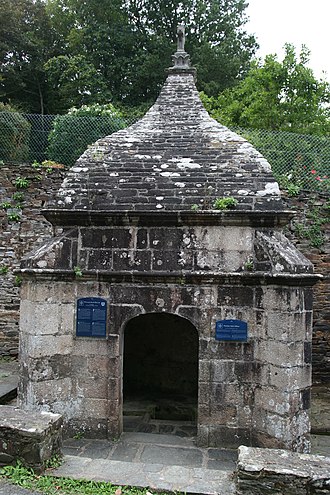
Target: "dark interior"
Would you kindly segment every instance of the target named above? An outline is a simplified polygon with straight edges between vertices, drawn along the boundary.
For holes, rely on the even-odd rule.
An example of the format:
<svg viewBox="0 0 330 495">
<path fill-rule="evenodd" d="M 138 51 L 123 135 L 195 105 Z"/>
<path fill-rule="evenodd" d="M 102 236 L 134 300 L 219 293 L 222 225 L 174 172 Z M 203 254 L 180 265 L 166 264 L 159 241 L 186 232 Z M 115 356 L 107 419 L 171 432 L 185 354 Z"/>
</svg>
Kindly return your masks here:
<svg viewBox="0 0 330 495">
<path fill-rule="evenodd" d="M 153 313 L 136 317 L 129 321 L 125 328 L 124 347 L 123 391 L 124 397 L 124 415 L 138 417 L 139 415 L 149 419 L 169 421 L 186 421 L 195 422 L 196 418 L 198 387 L 198 336 L 196 328 L 186 319 L 171 314 Z"/>
</svg>

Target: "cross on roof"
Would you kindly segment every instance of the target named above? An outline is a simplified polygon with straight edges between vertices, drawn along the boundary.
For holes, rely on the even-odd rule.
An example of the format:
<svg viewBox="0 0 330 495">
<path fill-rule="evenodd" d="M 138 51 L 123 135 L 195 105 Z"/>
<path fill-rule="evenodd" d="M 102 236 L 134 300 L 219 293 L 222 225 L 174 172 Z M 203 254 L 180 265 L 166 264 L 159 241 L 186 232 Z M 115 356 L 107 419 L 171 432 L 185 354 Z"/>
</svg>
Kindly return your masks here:
<svg viewBox="0 0 330 495">
<path fill-rule="evenodd" d="M 177 28 L 177 50 L 180 51 L 184 51 L 185 37 L 185 27 L 183 24 L 179 24 Z"/>
</svg>

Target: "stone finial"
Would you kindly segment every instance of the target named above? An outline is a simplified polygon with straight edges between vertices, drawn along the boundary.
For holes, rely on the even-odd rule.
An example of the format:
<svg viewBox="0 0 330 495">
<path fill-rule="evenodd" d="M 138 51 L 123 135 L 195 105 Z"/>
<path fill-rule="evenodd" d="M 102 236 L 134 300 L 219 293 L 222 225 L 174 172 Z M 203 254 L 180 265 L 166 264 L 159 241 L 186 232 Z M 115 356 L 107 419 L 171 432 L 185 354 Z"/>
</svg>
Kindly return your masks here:
<svg viewBox="0 0 330 495">
<path fill-rule="evenodd" d="M 195 69 L 191 68 L 190 61 L 190 57 L 188 53 L 186 53 L 184 45 L 185 45 L 185 28 L 184 24 L 179 24 L 177 28 L 177 50 L 172 57 L 173 65 L 169 70 L 170 72 L 185 71 L 189 70 L 189 72 L 195 74 Z"/>
</svg>

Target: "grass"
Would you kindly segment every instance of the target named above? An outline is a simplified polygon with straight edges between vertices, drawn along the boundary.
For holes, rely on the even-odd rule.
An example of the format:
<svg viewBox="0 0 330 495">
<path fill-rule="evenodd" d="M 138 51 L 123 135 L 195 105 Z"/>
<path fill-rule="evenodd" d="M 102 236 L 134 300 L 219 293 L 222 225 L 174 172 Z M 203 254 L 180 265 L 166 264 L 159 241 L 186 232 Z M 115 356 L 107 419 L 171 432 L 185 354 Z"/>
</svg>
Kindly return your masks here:
<svg viewBox="0 0 330 495">
<path fill-rule="evenodd" d="M 70 478 L 56 478 L 50 475 L 37 475 L 30 469 L 26 468 L 19 463 L 15 466 L 6 466 L 0 469 L 0 477 L 9 481 L 10 483 L 18 485 L 26 489 L 38 491 L 46 495 L 153 495 L 147 488 L 141 489 L 134 487 L 119 487 L 107 482 L 101 482 L 89 480 L 74 480 Z M 162 495 L 162 493 L 157 494 Z"/>
</svg>

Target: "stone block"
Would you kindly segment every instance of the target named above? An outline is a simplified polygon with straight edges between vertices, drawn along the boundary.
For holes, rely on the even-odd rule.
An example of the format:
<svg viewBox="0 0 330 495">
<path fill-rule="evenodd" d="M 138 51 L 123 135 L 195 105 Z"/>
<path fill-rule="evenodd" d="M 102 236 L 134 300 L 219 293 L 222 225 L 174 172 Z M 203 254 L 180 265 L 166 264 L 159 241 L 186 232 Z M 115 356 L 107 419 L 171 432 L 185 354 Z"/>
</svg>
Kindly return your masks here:
<svg viewBox="0 0 330 495">
<path fill-rule="evenodd" d="M 60 321 L 58 333 L 63 335 L 67 334 L 75 335 L 76 309 L 76 305 L 73 303 L 60 304 Z"/>
<path fill-rule="evenodd" d="M 237 383 L 237 377 L 235 373 L 235 363 L 232 361 L 217 360 L 213 360 L 210 364 L 210 378 L 211 382 L 224 384 L 231 383 Z"/>
<path fill-rule="evenodd" d="M 218 290 L 218 303 L 227 306 L 238 306 L 240 307 L 245 306 L 252 307 L 254 300 L 254 292 L 253 288 L 242 286 L 229 286 L 227 287 L 220 287 Z"/>
<path fill-rule="evenodd" d="M 144 308 L 139 304 L 109 304 L 109 324 L 112 334 L 119 333 L 121 332 L 122 328 L 130 319 L 140 315 L 145 312 Z"/>
<path fill-rule="evenodd" d="M 83 394 L 86 399 L 108 399 L 108 384 L 105 379 L 101 379 L 91 378 L 89 379 L 83 376 L 77 379 L 77 384 L 79 389 L 83 391 Z"/>
<path fill-rule="evenodd" d="M 299 495 L 320 494 L 330 493 L 330 459 L 322 456 L 295 453 L 286 450 L 254 448 L 244 446 L 240 446 L 238 452 L 237 475 L 237 495 L 263 495 L 266 493 L 272 493 L 290 495 Z"/>
<path fill-rule="evenodd" d="M 21 375 L 27 376 L 34 382 L 62 379 L 70 376 L 74 367 L 73 360 L 74 362 L 74 357 L 67 355 L 55 355 L 43 358 L 35 359 L 27 358 L 24 363 L 24 369 L 21 370 Z"/>
<path fill-rule="evenodd" d="M 268 311 L 274 310 L 286 312 L 294 312 L 301 311 L 304 307 L 304 294 L 303 289 L 294 287 L 267 287 L 267 291 L 263 289 L 262 300 L 262 308 Z"/>
<path fill-rule="evenodd" d="M 270 386 L 279 388 L 280 389 L 284 387 L 287 391 L 293 390 L 297 390 L 306 388 L 311 386 L 311 366 L 304 366 L 285 368 L 280 367 L 273 365 L 267 365 L 267 374 L 269 379 L 268 382 Z"/>
<path fill-rule="evenodd" d="M 198 424 L 207 424 L 209 423 L 210 415 L 210 410 L 208 402 L 207 404 L 199 403 L 198 408 L 198 418 L 197 420 Z"/>
<path fill-rule="evenodd" d="M 108 432 L 108 439 L 111 440 L 117 440 L 120 436 L 123 430 L 123 422 L 122 415 L 117 416 L 112 418 L 108 418 L 107 424 Z"/>
<path fill-rule="evenodd" d="M 107 356 L 95 356 L 89 357 L 88 355 L 87 362 L 87 371 L 90 377 L 101 378 L 105 378 L 109 376 L 109 360 Z M 117 368 L 117 365 L 114 367 Z"/>
<path fill-rule="evenodd" d="M 302 312 L 289 313 L 275 312 L 270 311 L 267 312 L 266 325 L 266 334 L 270 339 L 284 342 L 295 341 L 302 341 L 306 340 L 308 334 L 308 329 L 306 325 L 306 313 Z"/>
<path fill-rule="evenodd" d="M 72 351 L 72 355 L 81 356 L 86 356 L 90 357 L 95 356 L 108 356 L 108 344 L 107 340 L 103 339 L 83 338 L 77 338 L 73 340 Z"/>
<path fill-rule="evenodd" d="M 233 251 L 235 250 L 231 251 L 225 251 L 223 255 L 223 260 L 225 271 L 229 272 L 233 272 L 241 270 L 246 262 L 250 257 L 250 252 L 238 251 Z"/>
<path fill-rule="evenodd" d="M 96 281 L 78 281 L 71 285 L 73 285 L 75 289 L 76 299 L 86 297 L 99 297 L 107 299 L 109 298 L 109 287 L 107 283 Z"/>
<path fill-rule="evenodd" d="M 241 384 L 251 384 L 249 383 L 259 384 L 263 383 L 264 375 L 264 370 L 265 364 L 257 361 L 252 361 L 244 360 L 234 362 L 234 372 L 237 382 Z"/>
<path fill-rule="evenodd" d="M 209 393 L 210 382 L 203 382 L 199 381 L 198 387 L 199 385 L 198 396 L 199 404 L 207 404 L 208 406 L 210 399 L 210 391 Z"/>
<path fill-rule="evenodd" d="M 24 409 L 32 409 L 34 408 L 41 409 L 46 405 L 47 408 L 51 403 L 52 410 L 60 414 L 62 414 L 67 418 L 78 413 L 81 404 L 82 398 L 76 395 L 73 381 L 71 377 L 66 377 L 66 378 L 50 380 L 40 382 L 30 383 L 28 393 L 24 399 Z"/>
<path fill-rule="evenodd" d="M 81 228 L 81 241 L 83 247 L 98 248 L 115 248 L 122 247 L 124 248 L 130 245 L 132 238 L 132 234 L 128 228 Z"/>
<path fill-rule="evenodd" d="M 121 379 L 117 378 L 111 378 L 108 380 L 107 389 L 107 396 L 108 396 L 110 400 L 118 400 L 119 402 L 121 390 Z"/>
<path fill-rule="evenodd" d="M 246 227 L 232 227 L 228 226 L 224 227 L 212 226 L 206 227 L 194 227 L 195 244 L 198 249 L 201 249 L 207 246 L 211 249 L 219 249 L 229 251 L 252 251 L 253 245 L 253 238 L 254 234 L 253 229 Z"/>
<path fill-rule="evenodd" d="M 60 312 L 59 305 L 46 302 L 40 303 L 31 302 L 27 300 L 23 300 L 21 303 L 21 314 L 20 323 L 21 331 L 33 335 L 54 335 L 58 333 L 60 326 Z"/>
<path fill-rule="evenodd" d="M 304 363 L 303 359 L 304 343 L 302 342 L 280 342 L 271 340 L 267 341 L 262 340 L 255 344 L 255 359 L 259 360 L 259 361 L 272 364 L 281 367 L 286 368 L 302 366 Z"/>
<path fill-rule="evenodd" d="M 187 319 L 197 327 L 199 325 L 200 333 L 206 336 L 209 336 L 210 326 L 210 312 L 206 310 L 192 306 L 179 305 L 176 309 L 176 314 L 179 316 Z M 205 335 L 203 329 L 207 329 L 207 335 Z"/>
<path fill-rule="evenodd" d="M 28 354 L 32 358 L 41 358 L 49 356 L 70 354 L 73 348 L 73 339 L 72 335 L 23 335 L 21 341 L 21 346 L 22 352 Z"/>
<path fill-rule="evenodd" d="M 149 232 L 150 246 L 153 250 L 154 249 L 174 250 L 181 247 L 181 243 L 184 242 L 184 246 L 187 247 L 191 242 L 191 238 L 184 234 L 184 232 L 180 229 L 169 228 L 163 227 L 157 228 L 150 228 Z"/>
<path fill-rule="evenodd" d="M 0 406 L 0 465 L 9 464 L 13 464 L 20 460 L 27 467 L 34 469 L 37 473 L 41 473 L 45 469 L 47 461 L 51 459 L 53 455 L 61 455 L 62 437 L 62 419 L 61 415 L 44 412 L 27 412 L 11 406 Z"/>
<path fill-rule="evenodd" d="M 85 418 L 76 417 L 78 418 L 72 418 L 66 423 L 65 430 L 65 436 L 71 438 L 77 434 L 82 434 L 86 438 L 91 438 L 102 439 L 107 438 L 108 430 L 108 423 L 107 419 L 103 419 L 99 418 L 96 419 L 84 417 Z"/>
<path fill-rule="evenodd" d="M 63 299 L 63 298 L 67 290 L 70 294 L 70 298 L 72 301 L 72 287 L 68 284 L 64 284 L 58 282 L 54 284 L 49 282 L 40 282 L 37 284 L 33 281 L 28 281 L 24 282 L 24 288 L 22 300 L 27 299 L 32 302 L 55 302 Z M 56 297 L 57 293 L 59 295 Z"/>
<path fill-rule="evenodd" d="M 310 428 L 309 414 L 305 411 L 301 411 L 286 417 L 269 411 L 263 410 L 259 407 L 255 407 L 253 418 L 253 430 L 256 431 L 262 432 L 273 439 L 274 443 L 268 446 L 278 447 L 300 452 L 310 452 L 310 440 L 309 436 Z"/>
<path fill-rule="evenodd" d="M 88 418 L 99 419 L 106 418 L 110 415 L 111 417 L 111 409 L 110 407 L 111 403 L 106 399 L 89 398 L 85 398 L 82 403 L 83 415 L 83 419 Z M 117 405 L 118 408 L 118 402 Z"/>
<path fill-rule="evenodd" d="M 199 308 L 217 308 L 217 288 L 215 287 L 205 286 L 207 287 L 188 287 L 187 290 L 182 292 L 183 295 L 185 295 L 185 301 L 184 299 L 181 304 L 192 305 Z"/>
<path fill-rule="evenodd" d="M 213 405 L 212 406 L 208 422 L 209 426 L 218 425 L 224 425 L 229 428 L 237 427 L 237 407 L 233 405 L 231 406 L 225 405 L 221 405 Z"/>
<path fill-rule="evenodd" d="M 260 387 L 255 390 L 255 402 L 256 406 L 261 407 L 266 410 L 275 413 L 279 415 L 288 416 L 294 415 L 300 408 L 300 395 L 299 390 L 288 391 L 283 382 L 282 388 L 279 389 L 274 387 Z"/>
<path fill-rule="evenodd" d="M 211 381 L 211 390 L 208 391 L 210 397 L 209 397 L 211 408 L 212 409 L 214 405 L 231 405 L 235 404 L 238 407 L 242 407 L 243 397 L 242 391 L 239 384 L 213 384 Z"/>
<path fill-rule="evenodd" d="M 201 360 L 200 358 L 199 363 L 199 382 L 207 382 L 207 384 L 210 380 L 210 372 L 211 364 L 209 360 Z"/>
<path fill-rule="evenodd" d="M 119 335 L 109 335 L 108 338 L 108 356 L 111 360 L 111 368 L 114 374 L 115 364 L 114 358 L 118 359 L 121 355 L 121 351 L 122 341 Z M 119 367 L 118 370 L 119 372 Z"/>
<path fill-rule="evenodd" d="M 197 426 L 197 446 L 202 448 L 204 447 L 208 447 L 209 445 L 209 425 L 199 424 Z"/>
<path fill-rule="evenodd" d="M 219 270 L 224 271 L 226 267 L 225 267 L 223 255 L 224 255 L 221 251 L 217 250 L 212 250 L 207 249 L 201 250 L 196 252 L 195 261 L 195 267 L 194 265 L 195 270 L 211 270 L 209 271 Z"/>
<path fill-rule="evenodd" d="M 209 426 L 209 447 L 219 447 L 219 448 L 224 446 L 228 449 L 237 449 L 241 445 L 245 445 L 249 446 L 251 441 L 251 435 L 249 429 L 241 428 L 230 428 L 223 426 L 211 425 L 213 426 Z"/>
</svg>

